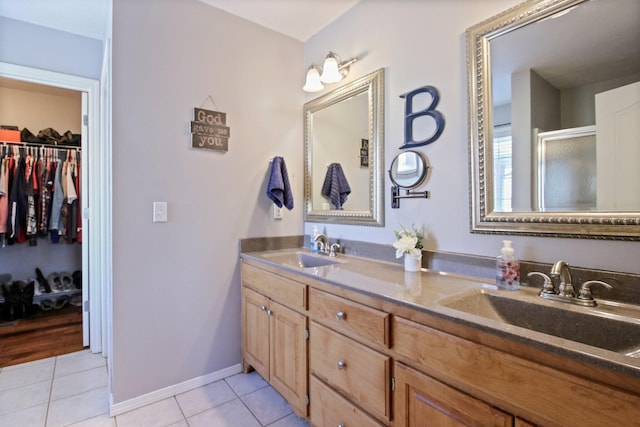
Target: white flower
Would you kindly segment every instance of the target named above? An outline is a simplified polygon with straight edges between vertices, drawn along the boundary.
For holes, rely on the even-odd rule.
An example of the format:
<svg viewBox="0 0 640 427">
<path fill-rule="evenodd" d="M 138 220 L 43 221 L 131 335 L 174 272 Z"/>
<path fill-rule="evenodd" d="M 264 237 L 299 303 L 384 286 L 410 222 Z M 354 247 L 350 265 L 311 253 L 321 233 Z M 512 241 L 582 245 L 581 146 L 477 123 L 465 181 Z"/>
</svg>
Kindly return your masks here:
<svg viewBox="0 0 640 427">
<path fill-rule="evenodd" d="M 418 242 L 418 238 L 416 236 L 404 235 L 395 242 L 393 243 L 393 247 L 396 248 L 396 258 L 402 257 L 404 253 L 409 253 L 415 258 L 419 258 L 421 254 L 421 250 L 416 248 Z"/>
</svg>

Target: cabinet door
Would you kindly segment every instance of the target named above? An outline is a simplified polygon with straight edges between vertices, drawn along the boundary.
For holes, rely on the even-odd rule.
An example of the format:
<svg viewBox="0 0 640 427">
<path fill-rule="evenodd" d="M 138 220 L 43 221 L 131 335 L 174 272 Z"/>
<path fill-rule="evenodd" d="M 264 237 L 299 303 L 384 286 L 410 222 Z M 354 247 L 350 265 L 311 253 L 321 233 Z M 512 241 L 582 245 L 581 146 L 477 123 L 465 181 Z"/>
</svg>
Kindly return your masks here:
<svg viewBox="0 0 640 427">
<path fill-rule="evenodd" d="M 269 380 L 269 319 L 267 315 L 269 304 L 268 298 L 249 289 L 243 287 L 242 315 L 243 327 L 243 356 L 245 365 L 251 365 L 264 379 Z"/>
<path fill-rule="evenodd" d="M 481 401 L 452 388 L 426 375 L 412 369 L 400 363 L 395 363 L 396 386 L 394 399 L 395 427 L 452 427 L 456 426 L 505 427 L 513 425 L 513 417 Z"/>
<path fill-rule="evenodd" d="M 310 377 L 310 395 L 311 399 L 310 418 L 311 425 L 319 427 L 330 426 L 346 426 L 369 427 L 382 427 L 382 424 L 376 421 L 359 408 L 333 390 L 312 374 Z"/>
<path fill-rule="evenodd" d="M 272 385 L 291 405 L 299 416 L 307 416 L 307 338 L 307 317 L 271 300 L 270 312 L 270 334 L 271 338 L 270 357 L 270 381 Z"/>
</svg>

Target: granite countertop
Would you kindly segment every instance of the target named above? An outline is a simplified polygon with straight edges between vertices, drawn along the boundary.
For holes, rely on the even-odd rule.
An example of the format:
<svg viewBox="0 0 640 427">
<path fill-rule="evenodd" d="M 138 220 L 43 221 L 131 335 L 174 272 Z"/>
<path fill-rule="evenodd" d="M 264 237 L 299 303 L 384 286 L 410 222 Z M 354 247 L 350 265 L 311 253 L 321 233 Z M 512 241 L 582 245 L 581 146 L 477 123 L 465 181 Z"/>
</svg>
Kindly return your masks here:
<svg viewBox="0 0 640 427">
<path fill-rule="evenodd" d="M 509 298 L 526 299 L 536 295 L 539 289 L 522 287 L 517 292 L 498 290 L 495 285 L 489 281 L 468 276 L 424 269 L 420 272 L 412 273 L 404 272 L 403 265 L 399 264 L 342 254 L 330 260 L 338 261 L 334 264 L 316 267 L 301 267 L 296 253 L 300 252 L 324 258 L 327 256 L 313 254 L 305 248 L 241 252 L 241 257 L 263 263 L 356 292 L 379 298 L 421 311 L 425 313 L 522 343 L 631 376 L 640 378 L 640 358 L 630 356 L 512 325 L 500 320 L 469 313 L 444 306 L 442 302 L 471 293 L 485 291 L 493 293 L 505 293 Z M 552 303 L 570 311 L 581 311 L 584 307 L 562 303 Z M 640 329 L 640 318 L 637 323 Z"/>
</svg>

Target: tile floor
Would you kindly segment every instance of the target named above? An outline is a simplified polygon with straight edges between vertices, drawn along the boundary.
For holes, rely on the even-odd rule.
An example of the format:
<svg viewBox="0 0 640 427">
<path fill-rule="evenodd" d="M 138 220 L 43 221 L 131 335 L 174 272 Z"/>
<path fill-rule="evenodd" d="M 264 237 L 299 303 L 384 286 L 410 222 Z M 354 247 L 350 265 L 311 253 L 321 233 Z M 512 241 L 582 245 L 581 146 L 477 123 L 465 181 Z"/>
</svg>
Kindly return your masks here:
<svg viewBox="0 0 640 427">
<path fill-rule="evenodd" d="M 297 417 L 284 399 L 256 373 L 236 375 L 114 417 L 108 417 L 108 395 L 106 358 L 85 351 L 65 355 L 0 369 L 0 426 L 41 427 L 192 427 L 308 427 L 309 423 Z"/>
</svg>

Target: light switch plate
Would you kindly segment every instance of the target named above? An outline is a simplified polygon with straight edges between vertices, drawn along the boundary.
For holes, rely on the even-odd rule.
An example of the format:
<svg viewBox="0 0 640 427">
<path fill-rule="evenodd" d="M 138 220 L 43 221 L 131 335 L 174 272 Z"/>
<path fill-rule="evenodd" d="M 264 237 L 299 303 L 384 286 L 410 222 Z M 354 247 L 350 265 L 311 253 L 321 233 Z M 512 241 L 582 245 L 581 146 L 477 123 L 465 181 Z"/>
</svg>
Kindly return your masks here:
<svg viewBox="0 0 640 427">
<path fill-rule="evenodd" d="M 279 208 L 278 206 L 274 204 L 273 207 L 273 218 L 277 220 L 279 220 L 283 219 L 283 208 Z"/>
<path fill-rule="evenodd" d="M 167 202 L 153 202 L 153 222 L 166 222 L 168 221 L 167 210 Z"/>
</svg>

